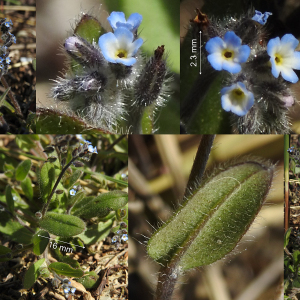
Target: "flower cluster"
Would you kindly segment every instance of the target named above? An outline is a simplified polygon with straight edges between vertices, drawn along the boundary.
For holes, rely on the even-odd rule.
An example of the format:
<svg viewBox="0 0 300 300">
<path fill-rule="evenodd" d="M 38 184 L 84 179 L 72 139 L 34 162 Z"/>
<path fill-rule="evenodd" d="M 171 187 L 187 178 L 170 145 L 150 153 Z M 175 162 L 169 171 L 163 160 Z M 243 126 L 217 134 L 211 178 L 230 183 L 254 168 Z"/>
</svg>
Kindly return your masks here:
<svg viewBox="0 0 300 300">
<path fill-rule="evenodd" d="M 166 91 L 164 84 L 167 71 L 166 62 L 164 58 L 164 46 L 159 47 L 154 51 L 154 55 L 145 62 L 145 57 L 139 54 L 144 40 L 138 36 L 138 30 L 143 18 L 139 13 L 132 13 L 126 21 L 124 12 L 112 12 L 107 19 L 113 32 L 104 32 L 100 22 L 101 34 L 91 43 L 83 36 L 77 34 L 76 29 L 73 36 L 67 38 L 64 45 L 64 49 L 70 58 L 70 72 L 63 78 L 58 78 L 57 82 L 52 91 L 53 98 L 62 101 L 69 101 L 70 108 L 78 114 L 91 125 L 112 132 L 126 132 L 137 133 L 141 131 L 141 122 L 145 109 L 150 106 L 154 114 L 157 107 L 163 105 L 165 101 Z M 99 22 L 93 17 L 84 14 L 83 19 L 92 18 L 95 22 Z M 74 61 L 77 65 L 74 68 Z"/>
<path fill-rule="evenodd" d="M 0 74 L 1 76 L 7 73 L 9 64 L 11 63 L 11 59 L 8 57 L 9 53 L 8 48 L 14 43 L 16 43 L 16 38 L 10 31 L 13 24 L 11 20 L 7 21 L 6 22 L 6 18 L 2 19 L 0 19 L 0 26 L 2 34 L 1 37 L 3 44 L 0 48 Z"/>
<path fill-rule="evenodd" d="M 285 34 L 281 39 L 277 37 L 264 43 L 265 36 L 264 27 L 268 18 L 272 13 L 255 11 L 255 15 L 251 19 L 248 15 L 238 20 L 231 18 L 228 24 L 220 29 L 211 21 L 204 32 L 208 36 L 205 48 L 208 54 L 207 59 L 211 66 L 218 71 L 224 70 L 228 72 L 226 76 L 228 85 L 221 90 L 221 104 L 223 109 L 231 112 L 239 118 L 232 116 L 237 125 L 236 130 L 241 133 L 285 133 L 289 131 L 289 122 L 286 114 L 287 108 L 293 105 L 295 101 L 286 82 L 296 83 L 299 79 L 294 70 L 300 70 L 300 52 L 295 50 L 300 42 L 291 34 Z M 284 81 L 279 77 L 280 73 Z"/>
<path fill-rule="evenodd" d="M 72 286 L 70 281 L 68 279 L 64 279 L 63 282 L 62 286 L 61 286 L 62 288 L 66 298 L 68 299 L 69 294 L 74 295 L 76 291 L 76 288 Z"/>
</svg>

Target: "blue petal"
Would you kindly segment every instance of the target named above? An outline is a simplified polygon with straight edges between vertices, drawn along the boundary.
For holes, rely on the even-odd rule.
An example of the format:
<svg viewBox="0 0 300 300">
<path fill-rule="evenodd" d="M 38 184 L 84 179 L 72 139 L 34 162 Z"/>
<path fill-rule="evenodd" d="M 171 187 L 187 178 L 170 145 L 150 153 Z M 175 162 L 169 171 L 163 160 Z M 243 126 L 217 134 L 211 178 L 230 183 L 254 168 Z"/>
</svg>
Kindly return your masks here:
<svg viewBox="0 0 300 300">
<path fill-rule="evenodd" d="M 253 93 L 249 92 L 248 95 L 249 98 L 247 104 L 245 108 L 246 108 L 248 112 L 250 109 L 254 104 L 254 97 Z"/>
<path fill-rule="evenodd" d="M 221 98 L 221 102 L 222 108 L 226 111 L 230 111 L 231 109 L 232 104 L 230 103 L 232 102 L 228 101 L 228 95 L 223 95 Z"/>
<path fill-rule="evenodd" d="M 115 35 L 111 32 L 101 35 L 98 42 L 98 43 L 103 55 L 107 61 L 115 63 L 115 59 L 113 56 L 116 50 L 114 46 L 118 43 L 118 41 Z"/>
<path fill-rule="evenodd" d="M 237 88 L 238 87 L 243 90 L 244 94 L 245 92 L 245 95 L 248 90 L 246 88 L 245 84 L 241 82 L 237 82 L 236 86 L 237 84 Z"/>
<path fill-rule="evenodd" d="M 126 28 L 124 27 L 119 27 L 115 30 L 114 34 L 118 41 L 121 48 L 127 48 L 126 45 L 130 43 L 132 43 L 134 36 L 132 32 Z"/>
<path fill-rule="evenodd" d="M 297 46 L 299 43 L 299 41 L 291 34 L 286 34 L 282 37 L 281 42 L 283 44 L 290 44 L 290 47 L 294 50 Z"/>
<path fill-rule="evenodd" d="M 232 62 L 227 61 L 223 61 L 223 69 L 229 72 L 234 74 L 239 72 L 241 71 L 241 67 L 240 64 Z"/>
<path fill-rule="evenodd" d="M 136 54 L 138 50 L 141 46 L 143 44 L 143 40 L 144 39 L 140 38 L 136 40 L 135 40 L 133 44 L 133 46 L 135 49 L 132 53 L 131 55 L 135 55 Z"/>
<path fill-rule="evenodd" d="M 294 59 L 293 69 L 300 70 L 300 52 L 296 51 L 294 53 L 294 57 L 293 61 Z"/>
<path fill-rule="evenodd" d="M 131 31 L 133 30 L 133 26 L 131 24 L 127 23 L 117 22 L 116 24 L 116 28 L 124 27 Z"/>
<path fill-rule="evenodd" d="M 275 62 L 275 58 L 273 57 L 272 56 L 270 60 L 272 65 L 272 71 L 271 69 L 272 75 L 276 78 L 278 78 L 280 71 Z"/>
<path fill-rule="evenodd" d="M 212 38 L 206 43 L 205 48 L 208 52 L 209 53 L 211 54 L 215 52 L 221 52 L 221 48 L 222 50 L 225 46 L 224 41 L 219 37 L 216 37 Z"/>
<path fill-rule="evenodd" d="M 221 89 L 221 94 L 224 95 L 226 94 L 234 88 L 234 85 L 233 85 L 229 87 L 225 87 Z"/>
<path fill-rule="evenodd" d="M 213 54 L 209 54 L 207 58 L 210 63 L 214 69 L 215 69 L 219 71 L 221 71 L 222 70 L 223 60 L 220 54 L 219 53 L 215 53 Z"/>
<path fill-rule="evenodd" d="M 279 48 L 281 44 L 279 37 L 277 37 L 275 38 L 270 40 L 267 45 L 267 52 L 269 56 L 273 56 L 275 51 L 276 51 L 276 48 Z"/>
<path fill-rule="evenodd" d="M 299 79 L 295 72 L 290 68 L 285 68 L 281 70 L 281 74 L 284 79 L 292 83 L 294 83 L 298 82 Z"/>
<path fill-rule="evenodd" d="M 127 23 L 131 24 L 133 28 L 131 29 L 134 31 L 138 28 L 142 21 L 143 17 L 138 13 L 134 13 L 130 15 L 127 21 Z"/>
<path fill-rule="evenodd" d="M 123 64 L 127 66 L 131 66 L 136 62 L 136 58 L 132 57 L 128 58 L 118 58 L 117 57 L 116 62 L 119 63 Z"/>
<path fill-rule="evenodd" d="M 233 31 L 230 31 L 226 32 L 224 36 L 224 40 L 226 44 L 235 48 L 240 46 L 241 44 L 241 40 Z"/>
<path fill-rule="evenodd" d="M 263 23 L 262 25 L 265 25 L 269 16 L 273 14 L 269 12 L 265 12 L 262 19 Z"/>
<path fill-rule="evenodd" d="M 108 20 L 110 24 L 114 31 L 115 29 L 116 31 L 117 26 L 117 22 L 126 23 L 125 14 L 122 12 L 117 12 L 113 11 L 107 19 Z"/>
<path fill-rule="evenodd" d="M 238 53 L 237 54 L 237 58 L 239 63 L 243 63 L 246 62 L 250 54 L 251 50 L 249 46 L 247 45 L 242 45 L 239 49 Z"/>
</svg>

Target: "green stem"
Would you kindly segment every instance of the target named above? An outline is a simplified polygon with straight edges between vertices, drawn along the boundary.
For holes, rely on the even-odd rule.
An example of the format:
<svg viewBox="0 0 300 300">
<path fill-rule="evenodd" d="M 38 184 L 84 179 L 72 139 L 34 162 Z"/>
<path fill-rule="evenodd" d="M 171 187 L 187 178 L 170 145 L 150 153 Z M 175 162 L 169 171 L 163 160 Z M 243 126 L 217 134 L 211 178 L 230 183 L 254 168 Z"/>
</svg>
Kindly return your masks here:
<svg viewBox="0 0 300 300">
<path fill-rule="evenodd" d="M 78 157 L 77 155 L 76 157 L 72 158 L 68 164 L 66 164 L 55 183 L 55 184 L 49 196 L 48 197 L 47 202 L 44 206 L 42 210 L 42 216 L 43 218 L 48 209 L 52 198 L 54 194 L 59 183 L 63 176 L 66 171 L 70 166 Z"/>
<path fill-rule="evenodd" d="M 215 136 L 216 135 L 202 135 L 198 148 L 196 156 L 193 165 L 189 178 L 185 192 L 184 197 L 184 198 L 190 195 L 190 194 L 195 186 L 196 181 L 198 186 L 199 185 L 205 170 L 206 166 Z"/>
<path fill-rule="evenodd" d="M 288 135 L 284 135 L 284 179 L 285 183 L 284 187 L 285 203 L 285 208 L 284 223 L 285 233 L 288 229 L 289 227 L 289 154 L 288 150 L 289 148 L 290 136 Z"/>
</svg>

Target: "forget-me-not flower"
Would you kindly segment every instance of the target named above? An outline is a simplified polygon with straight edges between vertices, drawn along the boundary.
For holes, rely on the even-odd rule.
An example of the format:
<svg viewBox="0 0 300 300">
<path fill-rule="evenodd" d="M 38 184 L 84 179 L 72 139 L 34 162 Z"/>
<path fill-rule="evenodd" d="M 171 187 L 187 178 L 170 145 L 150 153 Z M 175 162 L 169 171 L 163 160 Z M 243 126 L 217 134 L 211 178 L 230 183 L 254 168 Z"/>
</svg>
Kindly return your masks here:
<svg viewBox="0 0 300 300">
<path fill-rule="evenodd" d="M 252 20 L 253 20 L 261 24 L 261 25 L 265 25 L 269 16 L 273 14 L 269 12 L 265 12 L 264 14 L 259 11 L 255 10 L 255 14 L 252 18 Z"/>
<path fill-rule="evenodd" d="M 131 14 L 127 20 L 127 22 L 125 18 L 125 14 L 122 12 L 112 12 L 108 18 L 107 19 L 109 22 L 114 31 L 118 28 L 120 27 L 124 27 L 133 32 L 135 32 L 141 23 L 142 21 L 142 15 L 135 13 Z"/>
<path fill-rule="evenodd" d="M 295 51 L 295 49 L 300 42 L 291 34 L 285 34 L 281 40 L 277 37 L 269 41 L 267 47 L 267 51 L 271 59 L 270 59 L 272 66 L 272 73 L 275 78 L 278 78 L 280 73 L 284 79 L 290 82 L 295 83 L 299 80 L 296 74 L 292 69 L 300 70 L 300 52 Z"/>
<path fill-rule="evenodd" d="M 244 116 L 250 109 L 253 106 L 254 102 L 254 96 L 251 92 L 246 89 L 245 85 L 241 82 L 238 82 L 229 87 L 224 87 L 221 91 L 222 97 L 221 95 L 221 100 L 222 108 L 227 111 L 230 111 L 239 116 Z"/>
<path fill-rule="evenodd" d="M 250 47 L 247 45 L 241 45 L 241 39 L 232 31 L 225 32 L 224 39 L 222 39 L 219 37 L 214 37 L 208 41 L 205 47 L 209 54 L 207 58 L 213 68 L 219 71 L 223 69 L 229 72 L 233 73 L 237 73 L 241 71 L 241 65 L 239 64 L 246 62 L 250 54 Z"/>
<path fill-rule="evenodd" d="M 131 31 L 124 27 L 118 27 L 114 33 L 110 32 L 102 35 L 99 39 L 98 43 L 103 55 L 108 62 L 115 63 L 119 63 L 123 64 L 127 66 L 132 66 L 136 62 L 136 58 L 132 56 L 134 56 L 143 43 L 143 41 L 141 38 L 134 40 L 134 36 Z"/>
<path fill-rule="evenodd" d="M 88 151 L 89 153 L 93 153 L 98 154 L 96 145 L 94 148 L 92 145 L 89 145 L 88 147 Z"/>
</svg>

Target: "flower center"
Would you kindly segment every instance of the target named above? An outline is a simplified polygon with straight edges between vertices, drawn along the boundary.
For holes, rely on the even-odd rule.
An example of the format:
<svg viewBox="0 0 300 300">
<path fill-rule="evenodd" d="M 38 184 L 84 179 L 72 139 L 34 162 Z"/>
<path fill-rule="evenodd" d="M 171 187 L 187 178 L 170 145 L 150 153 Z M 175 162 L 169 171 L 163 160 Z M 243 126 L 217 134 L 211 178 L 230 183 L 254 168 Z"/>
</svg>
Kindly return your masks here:
<svg viewBox="0 0 300 300">
<path fill-rule="evenodd" d="M 237 88 L 235 90 L 234 88 L 231 92 L 231 96 L 232 94 L 233 101 L 237 102 L 241 102 L 244 99 L 245 95 L 243 91 L 241 89 Z"/>
<path fill-rule="evenodd" d="M 275 60 L 276 64 L 281 64 L 282 62 L 282 58 L 279 54 L 275 54 Z"/>
<path fill-rule="evenodd" d="M 116 57 L 123 58 L 127 58 L 127 54 L 128 54 L 126 50 L 120 49 L 121 50 L 117 50 L 116 55 L 115 53 Z"/>
<path fill-rule="evenodd" d="M 231 51 L 227 49 L 226 48 L 223 52 L 223 56 L 227 59 L 233 59 L 234 54 L 233 51 Z"/>
</svg>

